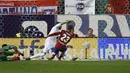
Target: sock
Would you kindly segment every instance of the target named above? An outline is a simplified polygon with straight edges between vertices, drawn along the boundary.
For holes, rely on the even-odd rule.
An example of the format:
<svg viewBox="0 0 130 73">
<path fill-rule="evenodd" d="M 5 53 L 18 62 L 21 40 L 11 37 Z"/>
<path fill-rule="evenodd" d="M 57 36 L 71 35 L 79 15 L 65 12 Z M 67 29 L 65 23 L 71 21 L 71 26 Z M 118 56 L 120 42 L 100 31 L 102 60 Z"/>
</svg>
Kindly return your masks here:
<svg viewBox="0 0 130 73">
<path fill-rule="evenodd" d="M 30 57 L 31 59 L 34 58 L 39 57 L 41 53 L 39 53 L 35 55 Z"/>
<path fill-rule="evenodd" d="M 51 60 L 52 59 L 54 59 L 55 55 L 56 54 L 52 54 Z"/>
<path fill-rule="evenodd" d="M 64 55 L 59 55 L 61 56 L 57 59 L 61 60 L 61 59 L 63 56 Z"/>
<path fill-rule="evenodd" d="M 46 55 L 45 51 L 44 53 L 40 53 L 39 57 L 40 56 L 41 57 Z"/>
<path fill-rule="evenodd" d="M 30 57 L 32 60 L 32 58 L 41 57 L 46 55 L 46 53 L 39 53 L 35 55 Z"/>
</svg>

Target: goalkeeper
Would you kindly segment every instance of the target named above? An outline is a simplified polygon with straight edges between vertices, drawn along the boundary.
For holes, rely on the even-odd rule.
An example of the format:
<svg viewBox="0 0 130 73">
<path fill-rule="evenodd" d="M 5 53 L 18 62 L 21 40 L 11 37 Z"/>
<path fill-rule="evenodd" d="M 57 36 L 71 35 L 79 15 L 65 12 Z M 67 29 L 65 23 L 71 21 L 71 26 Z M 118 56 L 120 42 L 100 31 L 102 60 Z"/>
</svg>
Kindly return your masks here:
<svg viewBox="0 0 130 73">
<path fill-rule="evenodd" d="M 21 54 L 23 57 L 23 54 L 22 53 L 18 51 L 17 47 L 12 45 L 3 44 L 2 47 L 2 49 L 0 49 L 0 60 L 3 61 L 14 60 L 12 61 L 17 60 L 21 59 L 19 57 Z"/>
</svg>

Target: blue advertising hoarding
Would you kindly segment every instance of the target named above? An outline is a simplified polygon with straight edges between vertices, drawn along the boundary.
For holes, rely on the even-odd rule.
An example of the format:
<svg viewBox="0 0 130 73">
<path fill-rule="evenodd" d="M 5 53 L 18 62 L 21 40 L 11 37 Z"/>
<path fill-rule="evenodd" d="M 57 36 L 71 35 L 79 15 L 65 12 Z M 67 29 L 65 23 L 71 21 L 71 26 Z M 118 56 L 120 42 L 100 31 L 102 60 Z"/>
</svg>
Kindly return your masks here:
<svg viewBox="0 0 130 73">
<path fill-rule="evenodd" d="M 98 41 L 98 54 L 100 59 L 111 60 L 125 60 L 130 59 L 130 38 L 99 38 Z"/>
</svg>

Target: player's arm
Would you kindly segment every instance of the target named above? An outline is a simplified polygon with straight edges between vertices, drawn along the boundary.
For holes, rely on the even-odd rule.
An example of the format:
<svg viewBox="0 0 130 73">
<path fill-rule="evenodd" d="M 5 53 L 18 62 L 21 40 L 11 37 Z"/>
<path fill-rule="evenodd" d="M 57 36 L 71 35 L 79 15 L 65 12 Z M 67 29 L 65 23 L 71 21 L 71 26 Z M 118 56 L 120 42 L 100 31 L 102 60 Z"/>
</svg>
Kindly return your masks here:
<svg viewBox="0 0 130 73">
<path fill-rule="evenodd" d="M 67 20 L 64 22 L 62 22 L 56 25 L 58 27 L 59 27 L 70 22 L 72 22 L 72 20 Z"/>
<path fill-rule="evenodd" d="M 64 23 L 59 23 L 55 25 L 52 29 L 57 29 L 61 28 Z"/>
<path fill-rule="evenodd" d="M 63 25 L 67 23 L 68 21 L 64 22 L 61 22 L 61 25 Z"/>
<path fill-rule="evenodd" d="M 18 56 L 18 54 L 14 54 L 6 57 L 10 59 L 17 57 L 15 56 Z"/>
<path fill-rule="evenodd" d="M 68 22 L 62 22 L 57 24 L 53 27 L 55 28 L 58 28 L 67 23 Z"/>
<path fill-rule="evenodd" d="M 7 56 L 7 58 L 14 61 L 19 60 L 21 59 L 19 58 L 18 54 L 15 54 L 11 56 Z"/>
<path fill-rule="evenodd" d="M 53 36 L 61 34 L 61 32 L 54 32 L 56 33 L 49 34 L 47 37 Z"/>
<path fill-rule="evenodd" d="M 66 21 L 61 23 L 61 25 L 69 23 L 72 23 L 74 21 L 70 20 L 66 20 Z"/>
<path fill-rule="evenodd" d="M 23 56 L 23 53 L 22 53 L 18 50 L 16 46 L 12 45 L 9 46 L 11 47 L 9 48 L 14 49 L 15 52 L 19 55 Z"/>
</svg>

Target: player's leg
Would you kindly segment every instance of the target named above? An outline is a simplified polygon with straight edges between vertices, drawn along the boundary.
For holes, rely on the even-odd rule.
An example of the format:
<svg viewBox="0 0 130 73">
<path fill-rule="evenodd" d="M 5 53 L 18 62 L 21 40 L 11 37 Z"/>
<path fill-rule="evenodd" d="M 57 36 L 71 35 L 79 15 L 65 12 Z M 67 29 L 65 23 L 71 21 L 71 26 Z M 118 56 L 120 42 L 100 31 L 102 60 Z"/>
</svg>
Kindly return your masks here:
<svg viewBox="0 0 130 73">
<path fill-rule="evenodd" d="M 73 57 L 67 53 L 67 52 L 66 50 L 64 57 L 65 60 L 70 60 L 74 61 L 78 59 L 78 57 Z"/>
<path fill-rule="evenodd" d="M 76 57 L 71 57 L 71 56 L 66 54 L 67 49 L 63 49 L 62 51 L 61 49 L 61 54 L 58 59 L 61 60 L 61 58 L 63 58 L 65 56 L 70 60 L 74 61 L 78 58 Z"/>
<path fill-rule="evenodd" d="M 45 46 L 42 52 L 34 55 L 35 56 L 31 56 L 30 59 L 36 58 L 39 57 L 45 56 L 47 52 L 49 49 L 50 48 L 52 47 L 46 46 Z"/>
<path fill-rule="evenodd" d="M 31 57 L 26 59 L 27 60 L 29 60 L 35 58 L 44 56 L 46 53 L 40 53 L 36 54 L 32 56 Z"/>
<path fill-rule="evenodd" d="M 70 46 L 68 47 L 66 47 L 67 49 L 64 55 L 64 57 L 62 57 L 62 59 L 67 60 L 72 60 L 72 56 L 69 51 L 70 49 L 70 47 L 72 48 L 72 46 Z"/>
<path fill-rule="evenodd" d="M 61 59 L 68 60 L 72 60 L 72 56 L 66 53 L 65 53 L 64 57 Z"/>
<path fill-rule="evenodd" d="M 58 59 L 61 60 L 62 57 L 64 56 L 67 49 L 68 48 L 66 48 L 61 50 L 60 49 L 61 53 Z"/>
<path fill-rule="evenodd" d="M 26 58 L 26 60 L 30 60 L 34 58 L 41 57 L 45 56 L 50 47 L 45 46 L 42 52 L 34 55 L 28 58 Z"/>
<path fill-rule="evenodd" d="M 42 57 L 46 55 L 48 50 L 49 50 L 53 47 L 54 47 L 53 41 L 51 40 L 49 39 L 51 38 L 47 38 L 45 42 L 45 46 L 42 52 L 34 55 L 29 58 L 25 59 L 28 60 L 38 57 Z"/>
<path fill-rule="evenodd" d="M 51 60 L 55 58 L 55 57 L 59 52 L 60 51 L 56 48 L 53 49 L 52 57 L 49 58 L 49 60 Z"/>
<path fill-rule="evenodd" d="M 64 52 L 61 52 L 61 54 L 58 59 L 59 59 L 59 62 L 64 55 Z"/>
<path fill-rule="evenodd" d="M 30 59 L 31 59 L 35 58 L 40 57 L 41 53 L 37 53 L 39 54 L 36 54 L 30 57 Z"/>
<path fill-rule="evenodd" d="M 51 49 L 55 47 L 54 41 L 52 39 L 51 42 L 49 38 L 47 38 L 45 44 L 45 46 L 42 52 L 41 54 L 40 52 L 39 56 L 42 58 L 44 58 L 44 56 L 48 53 L 49 53 L 50 50 L 53 50 Z"/>
</svg>

